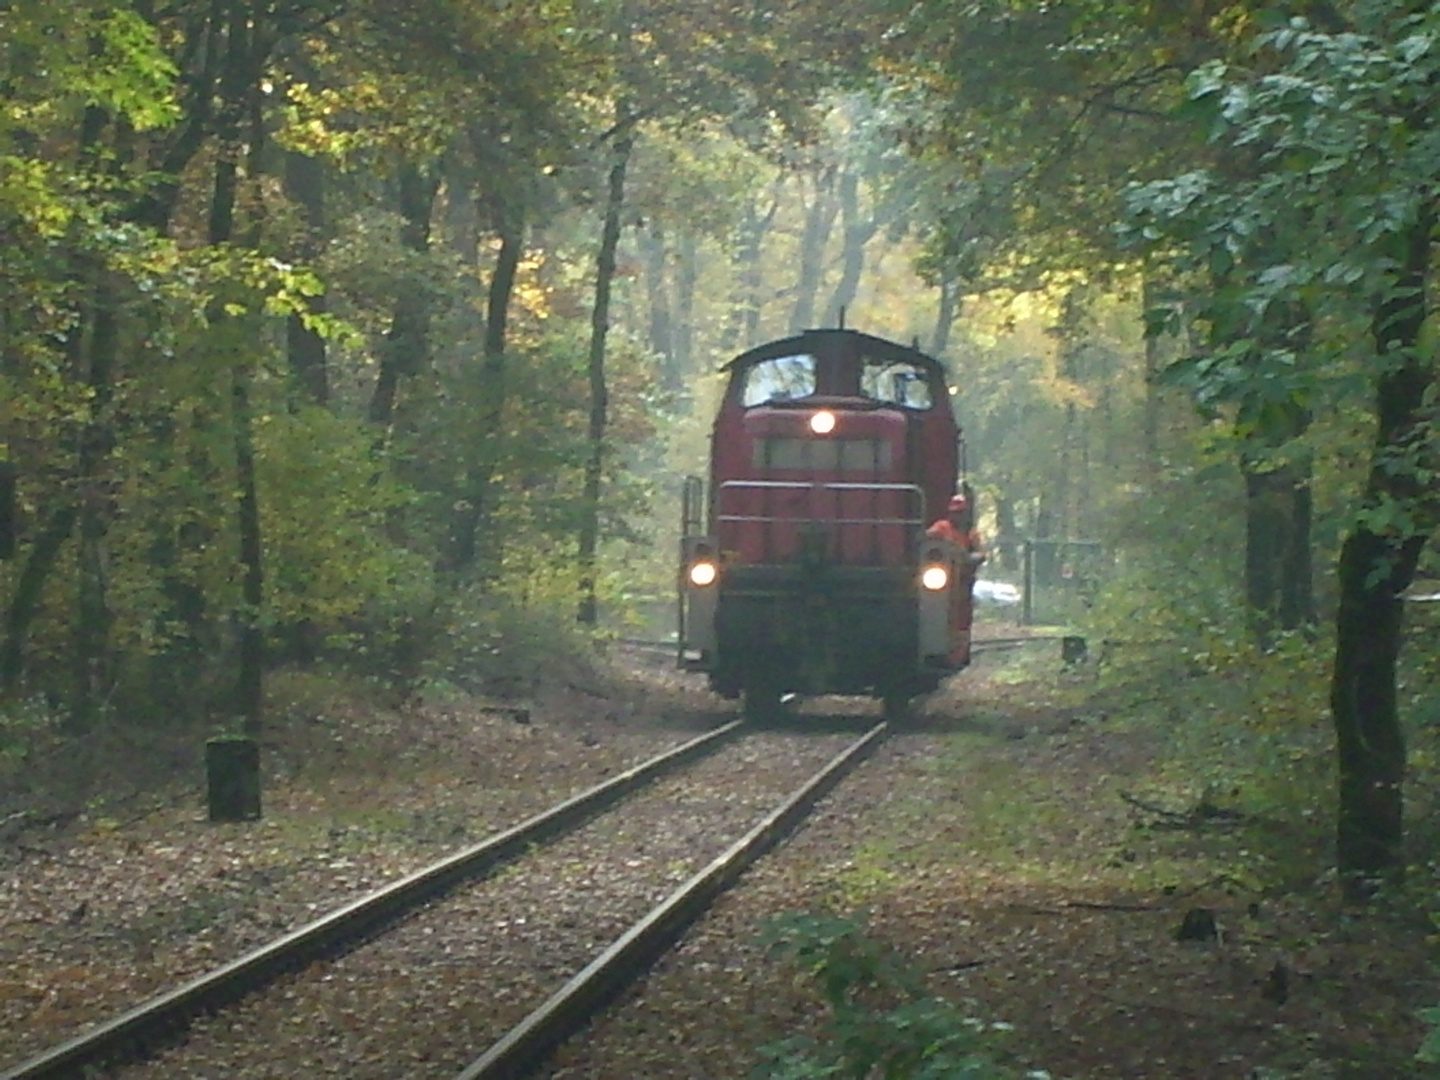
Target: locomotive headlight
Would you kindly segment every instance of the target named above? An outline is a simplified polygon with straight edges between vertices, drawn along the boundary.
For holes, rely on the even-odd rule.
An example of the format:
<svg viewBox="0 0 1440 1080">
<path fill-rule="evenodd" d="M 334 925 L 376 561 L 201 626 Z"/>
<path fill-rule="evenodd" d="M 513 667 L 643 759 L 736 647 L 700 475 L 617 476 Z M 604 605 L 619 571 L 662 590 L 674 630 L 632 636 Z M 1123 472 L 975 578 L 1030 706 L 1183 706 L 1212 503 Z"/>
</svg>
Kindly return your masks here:
<svg viewBox="0 0 1440 1080">
<path fill-rule="evenodd" d="M 948 569 L 942 565 L 929 565 L 924 568 L 921 575 L 921 584 L 928 591 L 937 592 L 946 588 L 949 583 L 950 575 Z"/>
<path fill-rule="evenodd" d="M 826 410 L 820 410 L 810 416 L 809 426 L 814 434 L 821 435 L 829 434 L 835 430 L 837 419 L 833 412 Z"/>
<path fill-rule="evenodd" d="M 718 568 L 714 562 L 706 560 L 700 560 L 691 564 L 689 572 L 689 579 L 692 584 L 698 587 L 705 587 L 714 583 L 718 576 Z"/>
</svg>

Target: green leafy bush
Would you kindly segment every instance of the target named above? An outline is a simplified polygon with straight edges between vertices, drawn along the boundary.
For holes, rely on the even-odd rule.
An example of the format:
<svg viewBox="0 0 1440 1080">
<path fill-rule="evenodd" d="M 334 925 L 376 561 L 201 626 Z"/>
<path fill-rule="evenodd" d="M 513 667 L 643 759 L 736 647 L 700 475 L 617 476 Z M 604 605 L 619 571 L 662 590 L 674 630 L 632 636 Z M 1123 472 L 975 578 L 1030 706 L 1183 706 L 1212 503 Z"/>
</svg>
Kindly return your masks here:
<svg viewBox="0 0 1440 1080">
<path fill-rule="evenodd" d="M 814 1080 L 821 1077 L 876 1078 L 883 1080 L 1008 1080 L 1021 1074 L 999 1061 L 998 1035 L 1009 1028 L 970 1017 L 951 1002 L 926 992 L 919 974 L 895 953 L 867 936 L 856 920 L 804 913 L 780 917 L 769 924 L 762 938 L 771 951 L 792 961 L 814 982 L 829 1013 L 819 1036 L 800 1035 L 760 1048 L 764 1061 L 756 1073 L 757 1080 Z M 1024 1074 L 1029 1080 L 1045 1080 L 1047 1073 L 1034 1071 Z"/>
<path fill-rule="evenodd" d="M 471 691 L 506 697 L 520 697 L 532 691 L 541 671 L 548 677 L 567 671 L 575 682 L 584 683 L 593 655 L 589 633 L 575 622 L 573 592 L 561 591 L 558 595 L 534 594 L 514 583 L 514 588 L 472 586 L 455 592 L 433 619 L 433 639 L 425 652 L 423 679 L 432 684 L 449 683 Z"/>
</svg>

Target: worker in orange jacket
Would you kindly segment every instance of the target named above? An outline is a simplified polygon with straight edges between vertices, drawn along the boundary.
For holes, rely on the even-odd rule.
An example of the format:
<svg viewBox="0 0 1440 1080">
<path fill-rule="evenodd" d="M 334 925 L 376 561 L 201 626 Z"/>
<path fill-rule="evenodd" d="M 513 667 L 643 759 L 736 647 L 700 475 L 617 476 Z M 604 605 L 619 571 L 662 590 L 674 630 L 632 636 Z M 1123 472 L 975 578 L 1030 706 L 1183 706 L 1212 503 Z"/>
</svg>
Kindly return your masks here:
<svg viewBox="0 0 1440 1080">
<path fill-rule="evenodd" d="M 926 531 L 926 536 L 947 541 L 954 545 L 955 553 L 952 568 L 956 584 L 952 591 L 949 618 L 951 649 L 949 660 L 961 666 L 969 661 L 973 606 L 972 591 L 978 568 L 986 559 L 979 533 L 975 526 L 973 510 L 967 493 L 963 491 L 955 494 L 948 503 L 946 515 L 932 524 Z"/>
</svg>

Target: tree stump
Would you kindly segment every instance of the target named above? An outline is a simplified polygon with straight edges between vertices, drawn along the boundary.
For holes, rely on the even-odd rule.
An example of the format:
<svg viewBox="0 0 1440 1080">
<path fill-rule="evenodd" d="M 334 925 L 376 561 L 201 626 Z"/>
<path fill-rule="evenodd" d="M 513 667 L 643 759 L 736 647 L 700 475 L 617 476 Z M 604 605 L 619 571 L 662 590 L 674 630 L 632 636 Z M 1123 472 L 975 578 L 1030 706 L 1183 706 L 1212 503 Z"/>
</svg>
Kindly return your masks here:
<svg viewBox="0 0 1440 1080">
<path fill-rule="evenodd" d="M 1206 908 L 1194 908 L 1186 911 L 1180 925 L 1174 932 L 1175 940 L 1180 941 L 1216 942 L 1219 938 L 1219 930 L 1214 911 Z"/>
<path fill-rule="evenodd" d="M 209 820 L 213 822 L 254 821 L 261 817 L 261 790 L 258 743 L 251 738 L 234 736 L 211 739 L 206 744 L 206 766 Z"/>
</svg>

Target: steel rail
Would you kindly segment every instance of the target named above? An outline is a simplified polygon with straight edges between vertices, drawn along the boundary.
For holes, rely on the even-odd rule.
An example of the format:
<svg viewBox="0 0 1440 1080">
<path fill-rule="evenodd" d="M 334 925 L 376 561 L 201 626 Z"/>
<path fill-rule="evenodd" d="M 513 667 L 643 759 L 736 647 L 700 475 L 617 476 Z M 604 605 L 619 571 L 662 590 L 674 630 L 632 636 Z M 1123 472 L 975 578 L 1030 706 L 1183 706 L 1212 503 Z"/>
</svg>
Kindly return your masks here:
<svg viewBox="0 0 1440 1080">
<path fill-rule="evenodd" d="M 148 1045 L 172 1038 L 198 1013 L 220 1007 L 321 956 L 331 954 L 436 897 L 543 842 L 573 828 L 627 794 L 671 770 L 719 747 L 745 725 L 734 721 L 634 767 L 523 822 L 354 901 L 220 967 L 153 998 L 123 1014 L 1 1073 L 0 1080 L 44 1080 L 75 1077 L 82 1068 L 141 1056 Z"/>
<path fill-rule="evenodd" d="M 706 909 L 755 862 L 795 828 L 821 798 L 878 746 L 889 729 L 883 721 L 829 762 L 774 811 L 608 946 L 601 954 L 459 1074 L 455 1080 L 524 1080 L 562 1043 L 580 1029 L 662 955 Z"/>
</svg>

